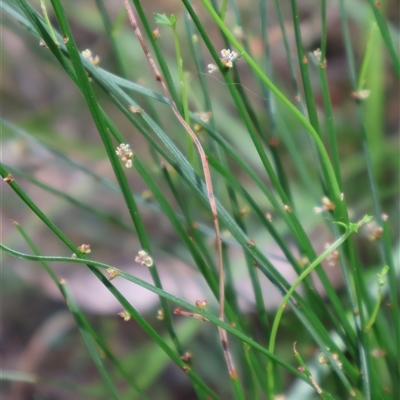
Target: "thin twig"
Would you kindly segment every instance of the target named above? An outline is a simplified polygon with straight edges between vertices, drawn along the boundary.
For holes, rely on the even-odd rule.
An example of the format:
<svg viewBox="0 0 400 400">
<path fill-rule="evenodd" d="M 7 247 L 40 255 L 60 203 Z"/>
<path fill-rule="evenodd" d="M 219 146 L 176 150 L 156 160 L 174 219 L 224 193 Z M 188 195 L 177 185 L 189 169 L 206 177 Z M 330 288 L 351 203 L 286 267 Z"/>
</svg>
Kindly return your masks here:
<svg viewBox="0 0 400 400">
<path fill-rule="evenodd" d="M 123 0 L 127 11 L 130 22 L 154 73 L 157 81 L 161 84 L 162 88 L 168 99 L 172 109 L 175 115 L 181 124 L 191 137 L 198 151 L 202 164 L 204 174 L 208 197 L 213 217 L 214 227 L 216 235 L 218 255 L 219 283 L 219 320 L 224 321 L 225 282 L 222 253 L 222 244 L 218 219 L 217 207 L 214 195 L 210 171 L 207 158 L 199 140 L 196 135 L 180 114 L 164 81 L 148 49 L 137 23 L 133 12 L 127 0 Z M 226 362 L 231 379 L 237 379 L 237 374 L 228 346 L 228 339 L 226 331 L 220 327 L 218 327 L 221 342 L 223 349 Z"/>
<path fill-rule="evenodd" d="M 174 310 L 174 314 L 178 315 L 182 315 L 185 316 L 190 317 L 201 320 L 202 321 L 208 321 L 208 319 L 199 314 L 190 312 L 184 311 L 179 308 L 175 308 Z"/>
<path fill-rule="evenodd" d="M 307 377 L 310 381 L 313 386 L 322 399 L 326 398 L 324 393 L 311 373 L 302 359 L 299 353 L 296 348 L 297 342 L 296 340 L 293 344 L 293 352 L 300 365 L 300 368 L 298 368 L 299 371 L 304 372 Z"/>
</svg>

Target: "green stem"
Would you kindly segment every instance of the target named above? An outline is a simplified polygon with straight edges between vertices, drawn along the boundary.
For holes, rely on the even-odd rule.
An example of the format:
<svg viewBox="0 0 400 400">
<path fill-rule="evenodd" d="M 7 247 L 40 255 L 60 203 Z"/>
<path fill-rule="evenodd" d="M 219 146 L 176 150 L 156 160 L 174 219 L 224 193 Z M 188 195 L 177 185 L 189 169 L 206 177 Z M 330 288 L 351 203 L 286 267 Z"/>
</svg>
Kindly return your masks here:
<svg viewBox="0 0 400 400">
<path fill-rule="evenodd" d="M 376 320 L 380 307 L 382 299 L 382 293 L 379 287 L 378 294 L 378 298 L 377 300 L 371 316 L 369 320 L 366 325 L 365 324 L 364 330 L 366 333 L 370 332 L 370 331 Z"/>
<path fill-rule="evenodd" d="M 174 40 L 175 46 L 177 67 L 178 71 L 180 86 L 181 98 L 183 110 L 183 117 L 186 123 L 190 126 L 190 120 L 187 95 L 185 78 L 184 74 L 183 65 L 183 61 L 181 55 L 181 48 L 178 33 L 175 26 L 171 29 L 173 29 Z M 189 163 L 195 168 L 195 156 L 196 152 L 194 143 L 190 136 L 186 134 L 187 138 L 188 158 Z"/>
<path fill-rule="evenodd" d="M 338 210 L 339 218 L 343 218 L 346 223 L 347 218 L 343 203 L 340 199 L 340 189 L 328 155 L 324 146 L 317 132 L 312 125 L 304 116 L 271 81 L 264 73 L 257 63 L 249 55 L 244 48 L 229 30 L 212 7 L 208 0 L 202 0 L 203 4 L 218 26 L 228 39 L 236 48 L 248 64 L 259 77 L 260 79 L 276 96 L 297 118 L 310 134 L 315 142 L 321 158 L 321 165 L 326 174 L 325 180 L 331 200 L 335 202 Z"/>
<path fill-rule="evenodd" d="M 295 282 L 288 291 L 284 297 L 279 307 L 276 315 L 274 321 L 271 331 L 269 346 L 269 350 L 272 354 L 274 352 L 276 337 L 280 321 L 289 299 L 300 284 L 315 268 L 344 242 L 350 235 L 353 231 L 349 229 L 346 225 L 342 224 L 346 230 L 344 234 L 334 243 L 327 249 L 305 269 L 303 273 L 297 278 Z M 274 364 L 272 360 L 269 361 L 268 370 L 269 394 L 270 398 L 274 398 Z"/>
<path fill-rule="evenodd" d="M 310 381 L 319 395 L 322 399 L 326 399 L 326 398 L 324 393 L 315 380 L 312 375 L 306 364 L 303 360 L 296 348 L 296 341 L 293 345 L 293 349 L 294 355 L 304 373 Z"/>
<path fill-rule="evenodd" d="M 222 328 L 265 355 L 274 359 L 279 364 L 288 370 L 288 371 L 304 381 L 307 381 L 302 374 L 288 364 L 284 362 L 273 354 L 237 329 L 232 327 L 229 323 L 222 321 L 216 316 L 204 310 L 200 310 L 191 304 L 184 301 L 168 293 L 161 289 L 110 265 L 92 260 L 79 258 L 62 257 L 52 256 L 39 256 L 31 255 L 16 251 L 0 243 L 0 250 L 1 250 L 15 257 L 33 261 L 60 262 L 89 265 L 99 269 L 106 270 L 111 268 L 118 272 L 120 277 L 138 285 L 168 300 L 173 302 L 179 306 L 202 316 L 214 324 Z M 171 357 L 176 354 L 168 352 L 168 354 L 175 362 L 175 359 L 180 360 L 180 357 Z M 184 365 L 180 361 L 178 365 Z"/>
<path fill-rule="evenodd" d="M 108 14 L 104 4 L 103 0 L 95 0 L 98 9 L 106 32 L 112 48 L 114 53 L 115 58 L 118 68 L 119 72 L 122 77 L 127 77 L 126 69 L 125 69 L 122 57 L 115 38 L 115 34 Z"/>
<path fill-rule="evenodd" d="M 391 36 L 388 28 L 387 23 L 381 12 L 380 7 L 381 2 L 376 2 L 373 0 L 368 0 L 375 17 L 381 33 L 383 39 L 388 51 L 389 55 L 392 60 L 394 68 L 399 78 L 400 76 L 400 58 L 398 54 L 398 49 L 396 50 Z"/>
<path fill-rule="evenodd" d="M 274 2 L 278 19 L 279 25 L 281 32 L 284 45 L 286 58 L 288 63 L 290 74 L 291 79 L 295 95 L 295 97 L 299 99 L 299 105 L 301 110 L 305 113 L 305 109 L 296 75 L 294 64 L 292 58 L 292 53 L 289 42 L 288 36 L 286 30 L 285 24 L 286 22 L 282 12 L 281 5 L 281 0 L 274 0 Z"/>
<path fill-rule="evenodd" d="M 312 90 L 308 67 L 309 61 L 305 53 L 304 53 L 302 41 L 300 26 L 300 18 L 296 0 L 291 0 L 293 21 L 298 59 L 302 80 L 308 114 L 311 123 L 317 134 L 320 131 L 318 118 L 316 108 L 316 106 Z"/>
<path fill-rule="evenodd" d="M 322 30 L 321 39 L 321 44 L 320 48 L 321 52 L 321 62 L 324 62 L 326 58 L 326 54 L 327 34 L 327 28 L 326 7 L 326 0 L 322 0 L 321 5 L 321 32 Z"/>
<path fill-rule="evenodd" d="M 45 3 L 45 0 L 40 0 L 41 6 L 41 7 L 46 24 L 49 30 L 50 35 L 53 40 L 54 43 L 58 45 L 59 42 L 58 42 L 55 34 L 50 21 L 48 15 Z"/>
<path fill-rule="evenodd" d="M 226 11 L 227 11 L 228 0 L 222 0 L 222 3 L 220 13 L 221 20 L 225 20 Z"/>
<path fill-rule="evenodd" d="M 374 42 L 376 34 L 376 24 L 374 23 L 371 28 L 370 33 L 365 52 L 358 79 L 358 83 L 356 89 L 357 92 L 363 89 L 364 85 L 365 85 L 366 77 L 371 58 L 373 54 L 374 46 Z"/>
</svg>

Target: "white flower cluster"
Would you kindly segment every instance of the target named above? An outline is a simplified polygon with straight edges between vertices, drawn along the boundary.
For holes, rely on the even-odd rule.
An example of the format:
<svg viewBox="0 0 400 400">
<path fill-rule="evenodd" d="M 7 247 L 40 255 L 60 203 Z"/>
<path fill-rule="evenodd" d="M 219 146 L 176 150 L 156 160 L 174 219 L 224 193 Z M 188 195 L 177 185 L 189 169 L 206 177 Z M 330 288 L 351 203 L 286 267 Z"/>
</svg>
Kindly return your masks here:
<svg viewBox="0 0 400 400">
<path fill-rule="evenodd" d="M 138 254 L 135 259 L 135 262 L 139 263 L 148 267 L 151 267 L 153 264 L 153 259 L 149 256 L 147 252 L 143 250 L 139 250 Z"/>
<path fill-rule="evenodd" d="M 232 68 L 233 66 L 233 62 L 238 58 L 238 54 L 234 51 L 232 51 L 228 49 L 225 49 L 221 50 L 221 60 L 225 67 Z"/>
<path fill-rule="evenodd" d="M 100 60 L 100 58 L 96 55 L 97 56 L 93 56 L 91 50 L 89 49 L 85 49 L 87 50 L 82 51 L 82 56 L 87 60 L 93 65 L 95 66 L 99 64 Z"/>
<path fill-rule="evenodd" d="M 223 65 L 227 68 L 232 68 L 233 66 L 233 62 L 235 62 L 240 56 L 234 51 L 229 50 L 231 49 L 225 49 L 221 50 L 221 55 L 220 59 Z M 208 64 L 208 73 L 212 73 L 219 68 L 214 64 Z"/>
<path fill-rule="evenodd" d="M 129 144 L 121 144 L 117 147 L 116 152 L 117 155 L 121 161 L 125 162 L 125 167 L 127 168 L 131 168 L 132 166 L 133 153 L 131 149 Z"/>
</svg>

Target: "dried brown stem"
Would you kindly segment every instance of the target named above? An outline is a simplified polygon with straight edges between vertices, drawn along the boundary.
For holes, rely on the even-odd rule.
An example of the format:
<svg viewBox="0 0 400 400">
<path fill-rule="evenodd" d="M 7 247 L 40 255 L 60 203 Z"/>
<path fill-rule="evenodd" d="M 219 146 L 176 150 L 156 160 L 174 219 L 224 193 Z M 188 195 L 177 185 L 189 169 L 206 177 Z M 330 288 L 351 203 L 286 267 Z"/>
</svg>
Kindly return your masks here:
<svg viewBox="0 0 400 400">
<path fill-rule="evenodd" d="M 174 310 L 174 314 L 179 315 L 190 317 L 201 320 L 202 321 L 208 321 L 208 319 L 199 314 L 185 311 L 180 309 L 181 308 L 175 308 Z"/>
<path fill-rule="evenodd" d="M 218 218 L 217 207 L 214 195 L 210 171 L 207 158 L 199 140 L 194 132 L 186 122 L 179 112 L 165 83 L 149 51 L 136 21 L 135 17 L 128 0 L 124 0 L 125 7 L 127 11 L 130 22 L 152 69 L 155 75 L 156 81 L 160 82 L 164 92 L 168 99 L 171 107 L 175 115 L 183 127 L 188 132 L 196 147 L 200 157 L 204 174 L 208 197 L 212 213 L 217 242 L 218 258 L 219 280 L 219 319 L 223 321 L 224 317 L 225 285 L 224 287 L 225 280 L 222 255 L 222 245 Z M 219 327 L 219 333 L 229 373 L 232 378 L 237 379 L 237 374 L 228 347 L 228 339 L 226 331 Z"/>
</svg>

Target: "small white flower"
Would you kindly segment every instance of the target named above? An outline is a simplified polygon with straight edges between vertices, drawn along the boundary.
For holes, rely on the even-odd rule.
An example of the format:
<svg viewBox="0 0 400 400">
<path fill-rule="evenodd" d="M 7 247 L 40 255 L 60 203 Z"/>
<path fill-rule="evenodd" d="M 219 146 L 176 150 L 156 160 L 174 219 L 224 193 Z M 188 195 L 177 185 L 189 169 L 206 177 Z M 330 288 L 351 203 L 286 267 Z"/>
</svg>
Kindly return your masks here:
<svg viewBox="0 0 400 400">
<path fill-rule="evenodd" d="M 208 64 L 207 69 L 208 67 L 208 73 L 210 73 L 210 74 L 214 72 L 214 71 L 218 69 L 216 65 L 214 64 Z"/>
<path fill-rule="evenodd" d="M 227 58 L 230 61 L 235 61 L 237 57 L 237 53 L 234 51 L 229 50 L 231 49 L 225 49 L 221 50 L 221 55 L 223 58 Z"/>
<path fill-rule="evenodd" d="M 82 51 L 82 56 L 87 60 L 93 65 L 95 66 L 99 64 L 100 60 L 100 58 L 96 55 L 97 56 L 93 56 L 91 50 L 89 49 L 85 49 L 87 50 Z"/>
<path fill-rule="evenodd" d="M 314 210 L 317 213 L 321 213 L 325 211 L 332 211 L 335 209 L 335 205 L 329 198 L 325 197 L 323 197 L 322 200 L 322 207 L 315 207 Z"/>
<path fill-rule="evenodd" d="M 212 112 L 198 112 L 194 114 L 202 121 L 202 122 L 207 123 L 209 122 L 211 117 L 212 117 Z M 203 130 L 203 127 L 198 123 L 194 123 L 194 130 L 197 132 L 199 132 Z"/>
<path fill-rule="evenodd" d="M 221 50 L 221 61 L 224 65 L 225 67 L 232 68 L 233 66 L 233 62 L 237 60 L 238 56 L 238 54 L 234 51 L 229 50 L 231 49 L 225 49 Z"/>
<path fill-rule="evenodd" d="M 42 39 L 40 39 L 39 45 L 41 46 L 39 47 L 47 48 L 48 48 L 48 47 L 44 40 Z"/>
<path fill-rule="evenodd" d="M 132 166 L 133 153 L 131 149 L 129 144 L 121 144 L 117 147 L 116 152 L 117 155 L 121 161 L 125 162 L 125 167 L 127 168 L 131 168 Z"/>
<path fill-rule="evenodd" d="M 221 55 L 220 59 L 223 65 L 228 68 L 232 68 L 233 66 L 233 62 L 235 62 L 240 56 L 239 54 L 234 51 L 229 50 L 231 49 L 222 49 L 221 51 Z M 212 73 L 219 68 L 216 65 L 212 64 L 208 64 L 208 73 Z"/>
<path fill-rule="evenodd" d="M 161 309 L 160 308 L 157 312 L 157 317 L 155 317 L 159 320 L 164 320 L 165 316 L 164 315 L 164 311 Z"/>
<path fill-rule="evenodd" d="M 151 267 L 153 264 L 153 259 L 149 256 L 147 252 L 143 250 L 139 250 L 138 254 L 135 259 L 135 262 L 139 263 L 148 267 Z"/>
<path fill-rule="evenodd" d="M 370 94 L 370 90 L 366 89 L 363 89 L 352 93 L 353 98 L 357 99 L 358 100 L 364 100 L 368 98 Z"/>
<path fill-rule="evenodd" d="M 212 112 L 196 112 L 195 115 L 200 118 L 200 120 L 206 123 L 208 123 L 209 122 L 211 117 L 212 117 Z"/>
<path fill-rule="evenodd" d="M 321 56 L 322 54 L 320 49 L 318 49 L 320 48 L 316 49 L 313 53 L 319 63 L 321 60 Z"/>
<path fill-rule="evenodd" d="M 245 39 L 244 38 L 244 34 L 243 29 L 241 26 L 235 26 L 233 30 L 233 33 L 236 39 L 241 40 Z"/>
</svg>

